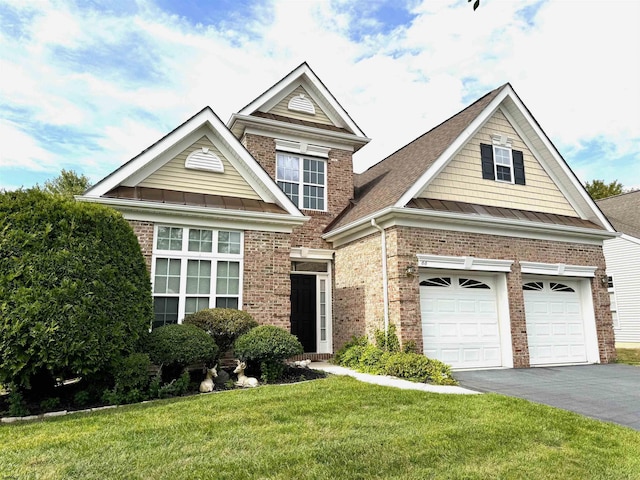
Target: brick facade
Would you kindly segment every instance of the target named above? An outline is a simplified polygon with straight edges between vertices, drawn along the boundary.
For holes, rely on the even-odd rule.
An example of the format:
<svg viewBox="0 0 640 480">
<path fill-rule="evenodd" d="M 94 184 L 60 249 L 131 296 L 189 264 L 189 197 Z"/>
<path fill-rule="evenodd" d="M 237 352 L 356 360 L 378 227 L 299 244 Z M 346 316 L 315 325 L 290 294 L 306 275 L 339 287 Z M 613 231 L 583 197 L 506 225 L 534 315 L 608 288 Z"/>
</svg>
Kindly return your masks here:
<svg viewBox="0 0 640 480">
<path fill-rule="evenodd" d="M 513 350 L 514 367 L 529 367 L 529 357 L 521 273 L 519 261 L 526 261 L 596 266 L 595 279 L 590 279 L 601 363 L 609 363 L 615 359 L 614 340 L 607 288 L 598 281 L 605 273 L 605 260 L 600 246 L 438 230 L 403 227 L 393 227 L 386 230 L 389 289 L 389 321 L 396 325 L 402 344 L 413 339 L 422 352 L 422 335 L 419 296 L 419 276 L 406 276 L 407 266 L 417 267 L 417 253 L 453 256 L 470 256 L 495 259 L 514 260 L 511 273 L 506 274 Z M 377 234 L 341 247 L 336 255 L 336 279 L 334 347 L 338 348 L 354 334 L 359 335 L 380 327 L 382 314 L 380 276 L 380 236 Z M 354 327 L 354 317 L 366 325 Z"/>
<path fill-rule="evenodd" d="M 245 231 L 244 236 L 245 247 L 244 258 L 243 309 L 252 315 L 258 323 L 263 324 L 275 325 L 290 330 L 290 271 L 291 267 L 290 254 L 291 245 L 290 240 L 290 234 L 282 233 L 251 231 Z"/>
<path fill-rule="evenodd" d="M 143 256 L 144 256 L 148 271 L 151 272 L 153 244 L 154 225 L 152 222 L 132 220 L 128 220 L 139 242 Z"/>
<path fill-rule="evenodd" d="M 292 247 L 303 247 L 325 249 L 332 249 L 331 245 L 325 241 L 321 237 L 325 229 L 348 205 L 354 194 L 352 153 L 344 150 L 333 149 L 328 152 L 327 169 L 327 211 L 323 212 L 310 210 L 302 210 L 302 212 L 311 219 L 302 226 L 294 229 L 291 242 Z M 276 168 L 276 144 L 273 138 L 251 134 L 246 134 L 243 138 L 243 144 L 270 176 L 275 180 Z"/>
<path fill-rule="evenodd" d="M 290 254 L 291 246 L 289 233 L 282 233 L 251 231 L 244 231 L 244 253 L 243 310 L 248 312 L 261 324 L 277 325 L 288 330 L 290 326 L 289 314 L 290 310 Z M 154 227 L 153 222 L 128 220 L 138 240 L 149 271 L 151 273 Z"/>
<path fill-rule="evenodd" d="M 333 333 L 333 345 L 335 352 L 354 336 L 360 336 L 367 335 L 371 340 L 375 330 L 383 327 L 384 317 L 383 291 L 381 269 L 381 242 L 379 234 L 374 234 L 337 249 L 335 256 L 335 264 L 333 310 L 334 314 Z"/>
</svg>

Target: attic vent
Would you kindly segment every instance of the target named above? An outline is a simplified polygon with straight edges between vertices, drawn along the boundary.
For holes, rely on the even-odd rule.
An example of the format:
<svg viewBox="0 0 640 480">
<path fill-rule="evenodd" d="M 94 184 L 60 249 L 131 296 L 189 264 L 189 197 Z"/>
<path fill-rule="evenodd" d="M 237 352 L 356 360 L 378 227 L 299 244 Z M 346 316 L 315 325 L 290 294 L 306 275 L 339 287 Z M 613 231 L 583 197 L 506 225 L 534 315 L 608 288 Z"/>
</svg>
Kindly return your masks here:
<svg viewBox="0 0 640 480">
<path fill-rule="evenodd" d="M 315 115 L 315 108 L 312 102 L 303 94 L 299 94 L 291 99 L 288 104 L 288 109 L 292 111 L 297 111 L 305 113 L 312 115 Z"/>
<path fill-rule="evenodd" d="M 186 159 L 185 164 L 185 168 L 199 170 L 203 170 L 222 173 L 224 172 L 224 167 L 221 159 L 207 148 L 202 148 L 191 153 Z"/>
</svg>

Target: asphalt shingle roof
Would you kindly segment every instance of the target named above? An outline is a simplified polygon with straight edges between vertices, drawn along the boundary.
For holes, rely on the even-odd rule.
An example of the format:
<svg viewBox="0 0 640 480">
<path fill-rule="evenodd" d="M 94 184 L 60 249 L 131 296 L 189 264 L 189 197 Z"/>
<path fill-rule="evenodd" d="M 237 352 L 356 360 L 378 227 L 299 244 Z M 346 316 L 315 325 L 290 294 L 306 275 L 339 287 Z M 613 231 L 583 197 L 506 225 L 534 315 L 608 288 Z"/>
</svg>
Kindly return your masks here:
<svg viewBox="0 0 640 480">
<path fill-rule="evenodd" d="M 394 205 L 400 198 L 460 135 L 500 92 L 506 84 L 487 94 L 463 110 L 413 141 L 361 174 L 354 175 L 355 193 L 352 205 L 345 210 L 327 230 L 332 230 L 350 223 L 384 208 Z"/>
<path fill-rule="evenodd" d="M 598 206 L 607 217 L 615 229 L 618 231 L 640 239 L 640 190 L 630 192 L 598 200 L 596 202 Z"/>
</svg>

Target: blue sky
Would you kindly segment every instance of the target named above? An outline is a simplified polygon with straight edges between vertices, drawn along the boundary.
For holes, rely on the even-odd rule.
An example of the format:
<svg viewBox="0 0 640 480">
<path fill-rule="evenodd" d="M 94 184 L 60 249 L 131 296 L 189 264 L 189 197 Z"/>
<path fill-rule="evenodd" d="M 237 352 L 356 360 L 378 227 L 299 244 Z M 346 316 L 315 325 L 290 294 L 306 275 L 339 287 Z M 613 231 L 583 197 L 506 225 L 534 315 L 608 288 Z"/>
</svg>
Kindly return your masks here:
<svg viewBox="0 0 640 480">
<path fill-rule="evenodd" d="M 483 0 L 475 13 L 467 0 L 279 0 L 80 0 L 74 1 L 0 0 L 0 188 L 28 187 L 56 176 L 63 167 L 85 174 L 94 182 L 111 172 L 208 104 L 224 121 L 299 64 L 306 60 L 372 142 L 355 155 L 356 171 L 362 171 L 504 82 L 511 84 L 580 179 L 620 180 L 625 187 L 640 187 L 640 2 L 633 0 L 606 1 L 572 0 L 535 1 Z"/>
</svg>

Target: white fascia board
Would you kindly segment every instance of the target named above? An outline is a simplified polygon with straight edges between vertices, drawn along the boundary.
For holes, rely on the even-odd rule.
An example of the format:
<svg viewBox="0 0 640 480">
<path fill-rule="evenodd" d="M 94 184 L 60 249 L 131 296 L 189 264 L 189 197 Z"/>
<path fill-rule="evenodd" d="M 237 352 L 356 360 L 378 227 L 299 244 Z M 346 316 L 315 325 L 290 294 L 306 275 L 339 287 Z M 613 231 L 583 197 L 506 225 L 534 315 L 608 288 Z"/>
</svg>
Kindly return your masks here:
<svg viewBox="0 0 640 480">
<path fill-rule="evenodd" d="M 332 260 L 334 256 L 335 251 L 328 249 L 319 249 L 304 247 L 291 247 L 290 258 L 295 259 L 322 260 Z"/>
<path fill-rule="evenodd" d="M 533 274 L 572 277 L 594 277 L 597 267 L 593 266 L 574 265 L 570 265 L 559 263 L 554 264 L 548 263 L 537 262 L 519 261 L 522 274 Z"/>
<path fill-rule="evenodd" d="M 334 141 L 336 145 L 342 145 L 341 149 L 354 150 L 355 146 L 361 147 L 367 144 L 371 140 L 366 137 L 361 137 L 351 134 L 290 123 L 283 124 L 283 122 L 271 119 L 261 117 L 233 114 L 230 120 L 230 128 L 235 128 L 236 125 L 242 125 L 245 129 L 235 133 L 253 133 L 260 134 L 272 137 L 277 133 L 280 137 L 294 140 L 297 139 L 308 139 L 312 138 L 323 139 L 323 144 L 328 144 Z M 292 135 L 292 131 L 300 135 L 298 136 Z"/>
<path fill-rule="evenodd" d="M 607 219 L 597 207 L 595 203 L 588 194 L 568 165 L 562 158 L 549 139 L 539 126 L 537 122 L 531 115 L 527 109 L 510 87 L 508 86 L 508 90 L 513 93 L 508 96 L 513 106 L 505 103 L 505 110 L 510 114 L 508 118 L 517 126 L 520 122 L 514 117 L 521 115 L 535 134 L 537 139 L 548 152 L 554 161 L 555 166 L 560 169 L 561 175 L 557 171 L 554 179 L 565 195 L 567 199 L 581 215 L 588 219 L 597 218 L 603 227 L 612 232 L 615 231 Z M 572 194 L 564 187 L 565 185 L 561 178 L 567 179 L 574 192 Z M 525 134 L 520 137 L 526 138 L 530 136 Z M 548 166 L 555 172 L 553 165 Z M 589 212 L 584 212 L 586 207 Z M 539 152 L 539 148 L 534 150 Z"/>
<path fill-rule="evenodd" d="M 262 136 L 273 138 L 277 144 L 277 140 L 299 143 L 313 144 L 319 147 L 326 147 L 330 149 L 345 150 L 343 151 L 353 152 L 354 148 L 352 144 L 343 143 L 318 135 L 301 135 L 291 134 L 291 132 L 276 132 L 273 130 L 268 130 L 259 126 L 258 127 L 248 126 L 245 130 L 245 134 L 248 134 Z M 276 150 L 278 150 L 278 145 L 276 145 Z"/>
<path fill-rule="evenodd" d="M 122 213 L 125 218 L 131 220 L 148 221 L 156 223 L 171 223 L 188 224 L 194 226 L 208 226 L 215 225 L 229 228 L 264 231 L 291 232 L 293 228 L 301 226 L 308 221 L 309 217 L 301 217 L 283 214 L 243 211 L 239 210 L 216 209 L 208 207 L 140 201 L 141 200 L 133 200 L 82 196 L 76 196 L 76 200 L 92 203 L 99 203 L 113 208 Z"/>
<path fill-rule="evenodd" d="M 210 108 L 206 108 L 134 159 L 87 191 L 84 195 L 90 197 L 98 197 L 105 194 L 112 189 L 122 184 L 134 186 L 162 166 L 157 162 L 160 157 L 167 162 L 185 148 L 205 134 L 213 144 L 222 146 L 223 153 L 236 169 L 244 173 L 244 178 L 261 197 L 264 201 L 273 201 L 286 210 L 288 214 L 300 217 L 304 216 L 285 194 L 277 186 L 267 173 L 240 143 Z M 234 158 L 240 159 L 234 163 Z"/>
<path fill-rule="evenodd" d="M 485 259 L 468 256 L 446 256 L 426 254 L 417 254 L 419 268 L 420 267 L 445 269 L 479 271 L 504 272 L 511 272 L 511 267 L 514 262 L 513 260 Z"/>
<path fill-rule="evenodd" d="M 640 245 L 640 238 L 639 238 L 625 234 L 619 234 L 620 238 L 627 241 Z"/>
<path fill-rule="evenodd" d="M 502 90 L 450 145 L 440 156 L 418 179 L 400 198 L 394 205 L 394 207 L 403 207 L 412 199 L 418 196 L 426 187 L 444 168 L 449 162 L 464 146 L 491 116 L 509 93 L 509 87 L 507 86 Z"/>
<path fill-rule="evenodd" d="M 320 105 L 327 104 L 330 108 L 324 110 L 332 121 L 338 125 L 342 124 L 348 127 L 357 136 L 367 138 L 364 134 L 341 106 L 337 102 L 333 96 L 306 63 L 303 63 L 241 110 L 239 115 L 250 115 L 257 110 L 261 110 L 267 106 L 271 106 L 267 110 L 276 104 L 289 93 L 297 87 L 298 81 L 308 87 L 309 94 L 313 96 L 315 101 Z M 231 119 L 228 123 L 229 127 L 233 123 Z M 337 115 L 338 118 L 331 118 L 333 115 Z"/>
<path fill-rule="evenodd" d="M 214 117 L 212 110 L 206 108 L 168 134 L 162 139 L 106 177 L 85 192 L 85 196 L 101 196 L 119 185 L 155 159 L 182 139 L 195 131 L 206 121 L 210 118 Z"/>
<path fill-rule="evenodd" d="M 450 212 L 404 208 L 389 207 L 323 235 L 322 238 L 332 243 L 336 247 L 363 237 L 375 232 L 369 225 L 371 219 L 375 218 L 378 224 L 383 228 L 388 228 L 392 226 L 401 226 L 484 234 L 509 237 L 534 239 L 596 245 L 601 245 L 604 240 L 616 237 L 616 233 L 586 228 L 499 218 L 469 215 Z"/>
</svg>

